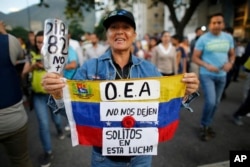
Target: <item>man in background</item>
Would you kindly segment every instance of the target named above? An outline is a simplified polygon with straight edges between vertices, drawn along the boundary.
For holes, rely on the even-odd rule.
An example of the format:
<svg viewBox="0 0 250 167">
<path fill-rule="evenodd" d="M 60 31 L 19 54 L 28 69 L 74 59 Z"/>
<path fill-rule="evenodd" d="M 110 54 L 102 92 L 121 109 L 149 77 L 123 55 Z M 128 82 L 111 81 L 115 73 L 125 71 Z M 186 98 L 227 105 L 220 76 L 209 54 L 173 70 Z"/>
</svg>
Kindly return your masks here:
<svg viewBox="0 0 250 167">
<path fill-rule="evenodd" d="M 211 127 L 212 122 L 223 92 L 226 82 L 226 76 L 228 71 L 230 71 L 233 66 L 235 60 L 234 47 L 234 43 L 233 39 L 231 35 L 222 31 L 224 28 L 224 16 L 220 13 L 216 13 L 210 17 L 209 22 L 209 31 L 201 36 L 196 43 L 195 48 L 193 55 L 193 62 L 200 66 L 200 78 L 201 84 L 205 98 L 205 102 L 203 107 L 203 111 L 201 121 L 201 126 L 200 137 L 202 141 L 207 141 L 215 137 L 215 133 Z"/>
<path fill-rule="evenodd" d="M 85 56 L 88 59 L 86 60 L 93 58 L 97 58 L 103 54 L 106 50 L 106 47 L 102 46 L 104 45 L 99 44 L 99 39 L 95 33 L 92 33 L 90 36 L 90 41 L 91 39 L 92 46 L 86 49 Z"/>
<path fill-rule="evenodd" d="M 201 27 L 197 27 L 195 30 L 195 34 L 196 34 L 195 38 L 191 40 L 190 44 L 190 48 L 189 61 L 189 68 L 190 72 L 193 72 L 197 74 L 198 77 L 199 75 L 199 66 L 197 64 L 193 63 L 192 58 L 192 56 L 194 51 L 195 45 L 197 41 L 204 32 L 202 31 Z"/>
</svg>

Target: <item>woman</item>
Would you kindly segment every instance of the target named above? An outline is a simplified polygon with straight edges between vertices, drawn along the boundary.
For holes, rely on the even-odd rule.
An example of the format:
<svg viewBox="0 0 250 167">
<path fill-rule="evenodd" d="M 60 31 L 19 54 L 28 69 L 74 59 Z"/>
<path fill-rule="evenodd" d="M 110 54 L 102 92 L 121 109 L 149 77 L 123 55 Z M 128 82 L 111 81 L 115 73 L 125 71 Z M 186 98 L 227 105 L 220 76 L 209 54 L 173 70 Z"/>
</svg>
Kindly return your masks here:
<svg viewBox="0 0 250 167">
<path fill-rule="evenodd" d="M 140 58 L 144 59 L 145 57 L 145 52 L 142 47 L 142 45 L 140 40 L 137 40 L 135 43 L 137 49 L 138 49 L 135 55 Z"/>
<path fill-rule="evenodd" d="M 177 70 L 178 68 L 177 63 L 176 52 L 175 47 L 173 47 L 170 41 L 171 41 L 171 37 L 169 32 L 165 31 L 163 31 L 161 35 L 161 43 L 160 43 L 153 49 L 152 54 L 151 62 L 156 65 L 159 71 L 165 76 L 170 76 L 176 74 L 177 74 Z"/>
<path fill-rule="evenodd" d="M 151 61 L 152 55 L 154 49 L 157 45 L 158 40 L 157 39 L 156 37 L 150 37 L 149 46 L 148 47 L 148 51 L 146 51 L 145 55 L 145 59 L 149 61 Z"/>
<path fill-rule="evenodd" d="M 86 62 L 83 66 L 79 68 L 74 78 L 74 79 L 79 80 L 93 80 L 96 78 L 103 80 L 111 80 L 120 79 L 139 78 L 154 77 L 161 76 L 161 72 L 158 72 L 157 68 L 147 61 L 139 58 L 131 54 L 131 48 L 132 44 L 136 37 L 136 28 L 134 19 L 133 14 L 125 10 L 121 9 L 120 10 L 116 10 L 110 13 L 106 19 L 104 20 L 103 24 L 106 29 L 106 35 L 108 42 L 110 46 L 110 49 L 97 59 L 92 59 Z M 102 148 L 98 147 L 94 147 L 92 153 L 92 158 L 91 167 L 108 167 L 125 166 L 140 167 L 138 166 L 150 167 L 152 160 L 152 156 L 147 155 L 141 156 L 102 156 Z M 66 84 L 61 80 L 59 76 L 52 73 L 48 73 L 44 78 L 42 83 L 45 89 L 53 96 L 56 101 L 56 104 L 60 107 L 62 107 L 62 89 Z M 187 85 L 186 93 L 189 94 L 194 92 L 198 89 L 199 82 L 195 74 L 185 74 L 183 80 Z"/>
<path fill-rule="evenodd" d="M 47 103 L 49 95 L 43 88 L 41 84 L 42 78 L 46 73 L 42 62 L 41 49 L 43 45 L 43 31 L 39 31 L 35 36 L 35 51 L 31 51 L 31 62 L 27 62 L 24 67 L 23 71 L 23 75 L 25 75 L 30 72 L 32 73 L 32 79 L 31 83 L 33 95 L 33 102 L 34 110 L 36 114 L 38 120 L 39 126 L 39 130 L 40 138 L 44 152 L 41 157 L 40 162 L 41 166 L 43 166 L 50 165 L 52 156 L 52 150 L 50 134 L 49 115 L 48 116 L 49 112 L 51 113 L 51 116 L 56 128 L 58 136 L 59 139 L 63 139 L 64 135 L 62 130 L 61 117 L 60 115 L 57 115 L 48 110 Z"/>
<path fill-rule="evenodd" d="M 180 36 L 176 34 L 177 35 L 173 35 L 172 38 L 172 44 L 175 46 L 177 54 L 177 59 L 178 69 L 178 73 L 181 74 L 186 73 L 187 69 L 187 56 L 183 47 L 181 46 L 180 45 L 181 41 L 182 43 L 182 37 L 180 37 Z"/>
</svg>

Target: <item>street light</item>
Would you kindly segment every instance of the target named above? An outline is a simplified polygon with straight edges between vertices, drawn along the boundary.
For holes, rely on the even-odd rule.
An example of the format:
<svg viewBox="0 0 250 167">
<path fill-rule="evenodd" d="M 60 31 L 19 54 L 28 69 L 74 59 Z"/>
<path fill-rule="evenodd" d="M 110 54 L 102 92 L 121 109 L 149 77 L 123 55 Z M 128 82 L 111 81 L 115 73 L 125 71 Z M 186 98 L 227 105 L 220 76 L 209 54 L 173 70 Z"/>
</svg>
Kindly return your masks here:
<svg viewBox="0 0 250 167">
<path fill-rule="evenodd" d="M 206 29 L 206 26 L 202 26 L 201 29 L 202 31 L 206 31 L 207 27 Z"/>
<path fill-rule="evenodd" d="M 29 30 L 31 30 L 31 22 L 30 13 L 29 4 L 28 0 L 26 0 L 27 6 L 27 10 L 28 20 Z"/>
<path fill-rule="evenodd" d="M 40 3 L 37 5 L 40 7 L 45 6 L 43 7 L 49 8 L 49 4 L 44 2 L 44 0 L 40 0 Z"/>
</svg>

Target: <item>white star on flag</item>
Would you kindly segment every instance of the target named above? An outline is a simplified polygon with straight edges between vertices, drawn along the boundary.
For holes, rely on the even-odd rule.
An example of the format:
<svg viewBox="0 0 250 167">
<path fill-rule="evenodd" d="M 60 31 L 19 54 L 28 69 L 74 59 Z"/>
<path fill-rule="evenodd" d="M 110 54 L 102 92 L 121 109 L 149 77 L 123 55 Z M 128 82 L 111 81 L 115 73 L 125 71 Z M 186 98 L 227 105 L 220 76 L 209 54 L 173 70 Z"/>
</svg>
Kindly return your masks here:
<svg viewBox="0 0 250 167">
<path fill-rule="evenodd" d="M 107 121 L 109 122 L 106 122 L 107 126 L 111 126 L 111 122 Z"/>
</svg>

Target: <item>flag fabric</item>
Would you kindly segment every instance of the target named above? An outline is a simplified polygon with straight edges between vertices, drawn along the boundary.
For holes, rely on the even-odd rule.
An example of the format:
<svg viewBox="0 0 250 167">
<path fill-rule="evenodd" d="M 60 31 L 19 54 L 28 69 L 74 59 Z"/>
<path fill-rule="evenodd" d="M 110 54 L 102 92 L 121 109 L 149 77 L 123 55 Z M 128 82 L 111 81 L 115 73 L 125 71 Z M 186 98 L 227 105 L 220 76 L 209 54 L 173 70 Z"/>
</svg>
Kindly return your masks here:
<svg viewBox="0 0 250 167">
<path fill-rule="evenodd" d="M 158 134 L 157 138 L 157 142 L 163 142 L 169 140 L 173 137 L 179 122 L 179 115 L 182 99 L 185 93 L 186 85 L 181 80 L 184 75 L 178 75 L 174 76 L 151 78 L 146 78 L 123 80 L 104 80 L 84 81 L 66 80 L 67 84 L 63 91 L 65 107 L 71 130 L 72 142 L 73 146 L 77 145 L 100 146 L 102 148 L 105 134 L 109 138 L 113 137 L 113 139 L 119 140 L 118 138 L 121 134 L 117 132 L 114 132 L 116 128 L 120 129 L 136 129 L 155 128 Z M 110 128 L 114 130 L 111 135 L 106 130 Z M 131 131 L 130 136 L 131 140 L 133 140 L 132 133 Z M 118 134 L 119 136 L 115 139 L 114 134 Z M 123 131 L 123 138 L 125 134 Z"/>
</svg>

